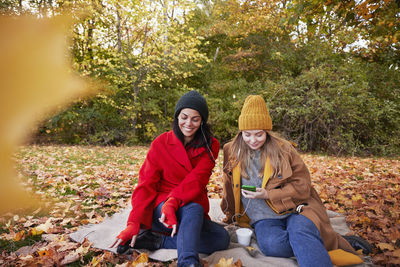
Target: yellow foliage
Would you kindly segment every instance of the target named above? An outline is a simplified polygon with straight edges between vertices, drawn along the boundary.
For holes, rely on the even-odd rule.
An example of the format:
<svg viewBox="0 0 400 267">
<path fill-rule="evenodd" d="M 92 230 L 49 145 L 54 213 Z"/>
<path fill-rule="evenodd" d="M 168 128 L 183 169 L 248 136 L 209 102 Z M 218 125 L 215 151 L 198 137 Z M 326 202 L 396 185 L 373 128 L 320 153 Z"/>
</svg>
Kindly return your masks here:
<svg viewBox="0 0 400 267">
<path fill-rule="evenodd" d="M 365 200 L 360 194 L 356 194 L 352 196 L 352 200 L 356 201 L 359 200 L 365 201 Z"/>
<path fill-rule="evenodd" d="M 1 82 L 0 93 L 0 214 L 22 207 L 32 206 L 37 203 L 30 198 L 17 185 L 11 159 L 16 147 L 26 139 L 32 131 L 36 123 L 56 109 L 66 105 L 75 98 L 89 91 L 81 79 L 72 74 L 67 55 L 67 19 L 39 19 L 32 17 L 16 17 L 1 16 L 0 21 L 0 78 Z"/>
<path fill-rule="evenodd" d="M 43 233 L 43 230 L 39 230 L 35 228 L 33 228 L 30 230 L 30 234 L 33 236 L 39 235 Z"/>
<path fill-rule="evenodd" d="M 216 263 L 215 267 L 232 267 L 236 266 L 231 262 L 233 262 L 233 258 L 225 259 L 226 258 L 221 258 L 217 264 Z"/>
<path fill-rule="evenodd" d="M 145 266 L 146 266 L 146 263 L 148 263 L 148 254 L 146 253 L 141 253 L 141 254 L 137 256 L 133 262 L 132 262 L 130 266 L 134 267 Z"/>
<path fill-rule="evenodd" d="M 106 254 L 101 254 L 103 255 L 100 255 L 96 257 L 93 258 L 90 263 L 89 266 L 93 267 L 97 266 L 101 266 L 101 264 L 103 261 L 104 255 Z"/>
</svg>

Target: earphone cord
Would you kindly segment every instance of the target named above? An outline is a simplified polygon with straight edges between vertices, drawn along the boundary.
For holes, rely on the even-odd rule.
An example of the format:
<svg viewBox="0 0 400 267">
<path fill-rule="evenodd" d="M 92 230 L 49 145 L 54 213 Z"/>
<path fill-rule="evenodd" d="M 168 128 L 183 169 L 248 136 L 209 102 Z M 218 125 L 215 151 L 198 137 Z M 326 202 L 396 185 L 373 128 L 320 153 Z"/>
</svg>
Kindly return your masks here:
<svg viewBox="0 0 400 267">
<path fill-rule="evenodd" d="M 202 128 L 203 122 L 202 122 L 200 126 L 201 132 L 205 141 L 206 146 L 209 152 L 209 156 L 210 154 L 212 159 L 213 159 L 214 163 L 216 162 L 216 159 L 215 159 L 211 150 L 209 146 L 208 147 L 208 143 L 205 135 Z"/>
<path fill-rule="evenodd" d="M 238 223 L 235 219 L 236 216 L 239 217 L 243 216 L 246 212 L 252 199 L 249 199 L 248 203 L 247 204 L 245 209 L 242 214 L 238 213 L 240 214 L 234 214 L 232 217 L 232 222 L 234 223 Z M 224 212 L 225 214 L 226 209 Z M 227 201 L 226 198 L 225 201 Z"/>
<path fill-rule="evenodd" d="M 249 199 L 249 200 L 243 213 L 242 214 L 238 213 L 240 214 L 234 214 L 232 217 L 232 224 L 236 224 L 237 222 L 236 220 L 235 222 L 235 217 L 239 217 L 243 216 L 246 212 L 252 199 Z M 225 216 L 226 212 L 228 209 L 228 202 L 226 198 L 223 198 L 224 202 L 225 200 L 226 207 L 222 213 L 222 216 L 224 217 L 219 217 L 218 220 L 222 220 Z"/>
<path fill-rule="evenodd" d="M 202 128 L 203 123 L 202 122 L 200 126 L 201 132 L 205 141 L 206 146 L 209 152 L 209 153 L 214 161 L 215 163 L 216 161 L 210 148 L 208 145 L 208 143 Z M 237 217 L 243 216 L 246 212 L 252 199 L 249 199 L 249 200 L 243 213 L 241 214 L 234 214 L 232 217 L 233 224 L 234 223 L 238 223 L 235 220 L 235 216 L 239 216 Z M 226 207 L 224 211 L 223 210 L 224 215 L 228 208 L 228 203 L 225 197 L 224 199 L 226 203 Z M 239 151 L 240 153 L 240 150 Z"/>
</svg>

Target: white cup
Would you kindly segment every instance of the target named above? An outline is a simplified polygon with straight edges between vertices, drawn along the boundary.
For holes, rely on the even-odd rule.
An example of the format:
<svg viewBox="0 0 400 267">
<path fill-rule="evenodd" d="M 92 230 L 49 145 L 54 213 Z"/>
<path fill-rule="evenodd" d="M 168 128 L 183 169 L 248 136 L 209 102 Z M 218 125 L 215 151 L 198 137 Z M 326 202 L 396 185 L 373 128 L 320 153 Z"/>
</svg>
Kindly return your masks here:
<svg viewBox="0 0 400 267">
<path fill-rule="evenodd" d="M 252 234 L 252 230 L 248 228 L 240 228 L 236 230 L 236 234 L 238 239 L 238 243 L 245 246 L 249 246 Z"/>
</svg>

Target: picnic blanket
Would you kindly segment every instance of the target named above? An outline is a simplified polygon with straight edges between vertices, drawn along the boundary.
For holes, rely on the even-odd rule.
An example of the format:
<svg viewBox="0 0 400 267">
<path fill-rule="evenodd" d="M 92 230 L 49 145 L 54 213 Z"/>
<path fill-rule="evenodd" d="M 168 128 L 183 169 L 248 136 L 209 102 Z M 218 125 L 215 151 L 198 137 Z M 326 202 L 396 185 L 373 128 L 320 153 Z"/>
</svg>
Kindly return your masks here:
<svg viewBox="0 0 400 267">
<path fill-rule="evenodd" d="M 237 239 L 235 231 L 238 226 L 230 225 L 226 225 L 225 227 L 229 233 L 231 238 L 230 244 L 227 250 L 218 251 L 210 255 L 199 255 L 203 260 L 207 261 L 210 266 L 217 264 L 221 258 L 229 259 L 233 257 L 233 263 L 240 259 L 244 266 L 276 266 L 285 267 L 298 266 L 297 262 L 295 258 L 281 258 L 264 256 L 258 246 L 253 232 L 253 234 L 250 245 L 250 249 L 237 243 Z M 108 248 L 112 244 L 115 238 L 126 226 L 127 219 L 129 215 L 131 208 L 129 207 L 97 224 L 92 224 L 80 227 L 77 231 L 70 234 L 70 238 L 76 242 L 81 243 L 86 238 L 91 242 L 93 247 L 104 250 L 107 250 L 116 253 L 116 249 Z M 343 235 L 350 231 L 345 221 L 345 216 L 328 210 L 331 223 L 336 232 Z M 159 261 L 169 261 L 177 258 L 177 251 L 173 249 L 160 249 L 149 253 L 149 258 Z M 210 199 L 210 210 L 209 215 L 213 221 L 221 223 L 224 216 L 220 208 L 220 199 Z M 370 257 L 364 257 L 364 264 L 353 265 L 359 267 L 374 266 Z"/>
</svg>

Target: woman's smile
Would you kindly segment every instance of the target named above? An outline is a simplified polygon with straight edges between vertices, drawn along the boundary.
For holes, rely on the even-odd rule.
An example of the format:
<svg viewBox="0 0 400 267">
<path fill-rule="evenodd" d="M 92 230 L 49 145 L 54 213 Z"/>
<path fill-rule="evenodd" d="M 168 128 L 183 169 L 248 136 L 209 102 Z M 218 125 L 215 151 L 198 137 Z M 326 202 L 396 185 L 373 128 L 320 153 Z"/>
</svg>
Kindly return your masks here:
<svg viewBox="0 0 400 267">
<path fill-rule="evenodd" d="M 178 116 L 178 124 L 181 131 L 184 136 L 185 142 L 186 143 L 190 142 L 194 137 L 196 131 L 200 128 L 202 120 L 200 113 L 196 110 L 188 108 L 184 108 L 186 109 L 182 109 Z"/>
</svg>

